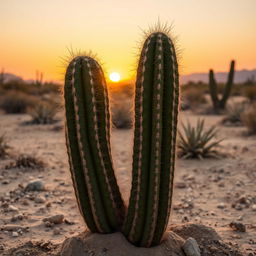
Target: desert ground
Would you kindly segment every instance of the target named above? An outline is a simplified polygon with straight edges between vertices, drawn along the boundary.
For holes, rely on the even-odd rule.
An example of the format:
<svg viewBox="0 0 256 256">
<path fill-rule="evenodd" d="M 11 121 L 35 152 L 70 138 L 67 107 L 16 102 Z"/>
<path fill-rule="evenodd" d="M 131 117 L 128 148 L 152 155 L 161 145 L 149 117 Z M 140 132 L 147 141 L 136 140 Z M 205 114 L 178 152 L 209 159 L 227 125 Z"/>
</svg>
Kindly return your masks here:
<svg viewBox="0 0 256 256">
<path fill-rule="evenodd" d="M 87 229 L 79 213 L 74 194 L 67 158 L 63 126 L 63 113 L 58 114 L 59 122 L 49 125 L 27 125 L 23 124 L 31 118 L 26 114 L 18 115 L 9 115 L 1 113 L 0 118 L 0 132 L 6 134 L 10 147 L 8 156 L 0 161 L 0 255 L 34 255 L 28 254 L 6 253 L 11 248 L 17 248 L 24 243 L 33 242 L 37 243 L 46 250 L 62 242 L 65 238 L 73 236 Z M 225 139 L 221 144 L 221 150 L 224 156 L 219 159 L 193 159 L 187 160 L 178 158 L 176 164 L 173 205 L 169 225 L 188 222 L 201 223 L 213 227 L 225 241 L 241 249 L 245 255 L 256 255 L 256 136 L 244 136 L 244 127 L 224 127 L 220 123 L 222 116 L 212 115 L 197 115 L 189 111 L 181 111 L 179 123 L 189 121 L 194 125 L 199 117 L 204 117 L 207 127 L 215 125 L 219 128 L 218 136 Z M 132 129 L 113 129 L 111 137 L 112 149 L 115 169 L 124 199 L 128 203 L 131 180 L 132 143 L 133 133 Z M 45 165 L 41 168 L 31 168 L 19 166 L 13 164 L 19 155 L 29 155 L 41 160 Z M 29 189 L 28 183 L 38 179 L 42 188 Z M 233 222 L 243 223 L 242 230 L 238 231 L 229 225 Z M 58 215 L 56 221 L 46 219 Z"/>
</svg>

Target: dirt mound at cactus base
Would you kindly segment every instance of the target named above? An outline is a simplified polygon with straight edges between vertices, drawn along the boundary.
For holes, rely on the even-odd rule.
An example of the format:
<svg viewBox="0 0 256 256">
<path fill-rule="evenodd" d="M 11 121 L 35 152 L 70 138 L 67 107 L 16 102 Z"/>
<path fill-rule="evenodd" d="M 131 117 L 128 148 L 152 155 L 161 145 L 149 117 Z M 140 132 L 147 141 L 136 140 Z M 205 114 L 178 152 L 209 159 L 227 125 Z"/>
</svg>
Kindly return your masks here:
<svg viewBox="0 0 256 256">
<path fill-rule="evenodd" d="M 192 224 L 184 224 L 186 225 L 173 226 L 171 231 L 167 234 L 164 242 L 158 246 L 150 248 L 139 248 L 130 244 L 121 233 L 117 233 L 105 235 L 87 233 L 83 233 L 78 236 L 66 239 L 62 245 L 59 256 L 101 256 L 105 255 L 114 256 L 177 256 L 184 256 L 199 255 L 195 254 L 186 255 L 182 249 L 186 239 L 190 237 L 194 238 L 197 241 L 201 251 L 201 256 L 215 255 L 216 256 L 223 256 L 227 255 L 234 256 L 243 256 L 237 249 L 231 247 L 223 242 L 214 229 L 202 225 Z"/>
</svg>

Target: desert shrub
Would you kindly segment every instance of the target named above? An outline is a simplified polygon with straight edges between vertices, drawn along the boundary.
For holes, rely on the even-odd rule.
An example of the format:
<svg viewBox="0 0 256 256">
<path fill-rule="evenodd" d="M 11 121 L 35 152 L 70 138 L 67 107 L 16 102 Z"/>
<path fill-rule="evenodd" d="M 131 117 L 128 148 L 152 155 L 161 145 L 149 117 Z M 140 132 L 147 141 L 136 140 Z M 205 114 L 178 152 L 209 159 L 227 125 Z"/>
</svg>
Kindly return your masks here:
<svg viewBox="0 0 256 256">
<path fill-rule="evenodd" d="M 28 169 L 26 168 L 33 169 L 43 169 L 45 167 L 45 163 L 41 160 L 33 156 L 25 155 L 20 155 L 16 160 L 4 168 L 7 168 L 5 169 L 17 168 L 21 168 Z"/>
<path fill-rule="evenodd" d="M 19 80 L 13 80 L 0 85 L 1 90 L 5 91 L 6 92 L 15 90 L 21 92 L 32 95 L 40 95 L 52 93 L 56 94 L 57 93 L 60 91 L 61 86 L 58 84 L 50 82 L 39 85 L 34 83 L 26 83 L 25 81 Z"/>
<path fill-rule="evenodd" d="M 222 121 L 223 124 L 228 125 L 242 125 L 241 114 L 245 111 L 246 105 L 245 103 L 232 103 L 234 104 L 229 104 L 227 108 L 226 115 Z"/>
<path fill-rule="evenodd" d="M 54 118 L 58 111 L 58 107 L 56 103 L 47 101 L 40 101 L 31 108 L 30 108 L 28 112 L 32 119 L 33 120 L 29 123 L 36 124 L 51 124 L 55 122 L 56 121 Z"/>
<path fill-rule="evenodd" d="M 130 99 L 128 98 L 123 98 L 123 100 L 116 100 L 112 99 L 111 110 L 111 114 L 112 124 L 115 128 L 122 129 L 129 129 L 131 128 L 133 123 L 132 120 L 132 103 Z"/>
<path fill-rule="evenodd" d="M 28 93 L 29 89 L 29 85 L 24 82 L 25 81 L 19 80 L 11 80 L 13 81 L 9 81 L 1 85 L 1 87 L 3 90 L 8 92 L 9 91 L 17 91 L 21 92 Z"/>
<path fill-rule="evenodd" d="M 248 131 L 249 134 L 256 134 L 256 104 L 253 104 L 249 109 L 242 114 L 241 118 L 242 122 L 246 127 Z"/>
<path fill-rule="evenodd" d="M 16 114 L 25 113 L 29 107 L 33 106 L 35 102 L 35 98 L 22 92 L 21 92 L 13 90 L 5 94 L 0 98 L 0 108 L 1 108 L 7 113 L 12 114 Z"/>
<path fill-rule="evenodd" d="M 243 89 L 243 94 L 251 103 L 256 100 L 256 86 L 247 86 L 247 87 Z"/>
<path fill-rule="evenodd" d="M 186 125 L 182 124 L 183 131 L 178 130 L 178 152 L 179 156 L 186 159 L 189 158 L 197 158 L 201 159 L 209 157 L 216 157 L 219 155 L 217 149 L 217 148 L 222 140 L 218 140 L 214 139 L 217 135 L 217 131 L 214 126 L 206 130 L 204 126 L 204 120 L 199 119 L 196 126 L 192 127 L 188 121 Z"/>
<path fill-rule="evenodd" d="M 9 147 L 8 142 L 7 144 L 7 140 L 4 134 L 3 134 L 1 135 L 0 136 L 0 159 L 3 158 L 8 155 L 7 151 Z"/>
</svg>

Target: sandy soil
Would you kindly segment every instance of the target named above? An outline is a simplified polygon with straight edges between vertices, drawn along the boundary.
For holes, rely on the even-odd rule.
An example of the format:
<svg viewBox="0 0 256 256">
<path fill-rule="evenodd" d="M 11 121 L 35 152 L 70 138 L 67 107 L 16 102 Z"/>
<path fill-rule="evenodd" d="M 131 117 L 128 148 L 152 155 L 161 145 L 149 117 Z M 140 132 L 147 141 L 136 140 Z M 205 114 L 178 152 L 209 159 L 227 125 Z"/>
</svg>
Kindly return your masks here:
<svg viewBox="0 0 256 256">
<path fill-rule="evenodd" d="M 11 155 L 0 162 L 0 255 L 7 249 L 29 241 L 49 241 L 55 244 L 62 242 L 65 238 L 77 234 L 86 228 L 79 214 L 75 199 L 68 166 L 63 130 L 55 132 L 56 124 L 41 126 L 21 124 L 30 118 L 26 115 L 8 115 L 0 114 L 0 134 L 5 133 L 9 140 Z M 177 159 L 175 185 L 172 214 L 169 223 L 183 223 L 187 221 L 206 224 L 215 228 L 224 240 L 237 245 L 244 251 L 244 255 L 256 255 L 256 141 L 256 137 L 247 137 L 243 135 L 244 128 L 238 127 L 232 128 L 219 125 L 222 116 L 204 116 L 207 126 L 214 125 L 219 126 L 219 137 L 225 139 L 222 144 L 222 149 L 228 156 L 222 159 L 188 160 Z M 132 130 L 113 130 L 112 139 L 113 155 L 119 184 L 125 200 L 128 202 L 131 179 L 131 154 Z M 12 168 L 6 169 L 5 166 L 9 165 L 21 154 L 26 154 L 38 157 L 47 164 L 43 170 L 24 168 Z M 24 188 L 33 179 L 39 179 L 43 181 L 46 187 L 46 191 L 38 191 L 24 192 Z M 47 222 L 42 222 L 45 217 L 53 216 L 58 213 L 63 214 L 66 221 L 61 224 L 51 225 Z M 246 232 L 235 231 L 228 225 L 233 221 L 237 221 L 246 225 Z M 180 119 L 184 121 L 188 119 L 194 124 L 199 117 L 189 112 L 183 112 Z"/>
</svg>

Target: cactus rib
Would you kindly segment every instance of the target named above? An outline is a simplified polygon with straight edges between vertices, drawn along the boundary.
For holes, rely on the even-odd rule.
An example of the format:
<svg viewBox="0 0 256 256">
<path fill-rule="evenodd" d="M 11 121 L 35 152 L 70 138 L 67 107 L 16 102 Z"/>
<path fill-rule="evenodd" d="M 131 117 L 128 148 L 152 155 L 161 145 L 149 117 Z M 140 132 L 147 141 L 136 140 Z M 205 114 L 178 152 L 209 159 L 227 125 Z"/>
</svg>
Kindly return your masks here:
<svg viewBox="0 0 256 256">
<path fill-rule="evenodd" d="M 92 214 L 94 223 L 99 233 L 108 233 L 117 229 L 121 224 L 124 208 L 122 199 L 115 178 L 109 148 L 109 120 L 109 116 L 106 101 L 105 81 L 100 67 L 96 61 L 89 57 L 80 56 L 74 59 L 68 67 L 66 75 L 65 91 L 66 111 L 73 103 L 75 120 L 68 113 L 66 114 L 67 124 L 67 135 L 69 143 L 76 146 L 80 156 L 80 166 L 74 166 L 71 170 L 72 176 L 75 177 L 74 182 L 75 187 L 81 186 L 77 182 L 79 176 L 84 175 L 86 191 L 88 192 L 89 203 Z M 71 150 L 71 157 L 73 164 L 75 163 L 74 146 Z M 84 195 L 79 193 L 78 201 L 80 201 Z M 84 219 L 87 224 L 93 220 Z M 72 78 L 68 79 L 71 73 Z M 73 136 L 69 136 L 70 132 Z"/>
<path fill-rule="evenodd" d="M 175 151 L 176 132 L 178 109 L 178 75 L 177 62 L 174 47 L 168 36 L 161 32 L 157 32 L 148 37 L 144 44 L 138 67 L 136 86 L 135 109 L 135 128 L 133 162 L 133 177 L 131 193 L 128 211 L 124 225 L 123 231 L 130 241 L 136 245 L 148 247 L 161 241 L 170 214 Z"/>
</svg>

